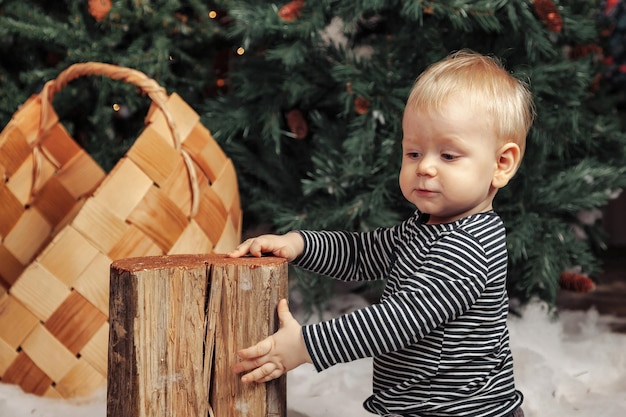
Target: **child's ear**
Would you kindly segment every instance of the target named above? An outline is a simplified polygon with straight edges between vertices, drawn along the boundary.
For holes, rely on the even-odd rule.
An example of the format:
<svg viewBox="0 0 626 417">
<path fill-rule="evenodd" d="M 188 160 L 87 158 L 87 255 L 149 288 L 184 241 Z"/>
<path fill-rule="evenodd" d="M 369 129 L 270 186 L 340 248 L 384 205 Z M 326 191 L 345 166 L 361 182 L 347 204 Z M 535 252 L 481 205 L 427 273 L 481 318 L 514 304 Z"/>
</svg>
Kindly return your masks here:
<svg viewBox="0 0 626 417">
<path fill-rule="evenodd" d="M 508 142 L 499 149 L 496 155 L 496 165 L 492 181 L 492 186 L 497 189 L 502 188 L 507 185 L 516 172 L 520 162 L 521 156 L 521 152 L 519 146 L 513 142 Z"/>
</svg>

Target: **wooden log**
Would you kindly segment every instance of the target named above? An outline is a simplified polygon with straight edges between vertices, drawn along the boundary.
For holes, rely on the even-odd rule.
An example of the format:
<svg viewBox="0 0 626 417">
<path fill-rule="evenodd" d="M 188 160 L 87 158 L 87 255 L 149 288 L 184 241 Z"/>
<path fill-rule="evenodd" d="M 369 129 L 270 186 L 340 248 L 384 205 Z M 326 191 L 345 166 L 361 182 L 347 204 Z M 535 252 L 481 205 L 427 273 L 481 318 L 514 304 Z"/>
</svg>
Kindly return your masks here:
<svg viewBox="0 0 626 417">
<path fill-rule="evenodd" d="M 284 376 L 270 383 L 244 385 L 231 369 L 238 360 L 236 352 L 275 332 L 279 325 L 276 310 L 278 301 L 287 296 L 287 265 L 284 259 L 271 257 L 230 259 L 222 255 L 173 255 L 118 260 L 111 264 L 110 306 L 110 326 L 108 368 L 107 417 L 207 417 L 284 417 L 286 413 L 286 380 Z"/>
<path fill-rule="evenodd" d="M 276 308 L 279 300 L 286 297 L 287 266 L 283 259 L 277 264 L 277 258 L 250 258 L 240 258 L 243 262 L 214 264 L 212 277 L 222 283 L 221 313 L 216 327 L 214 376 L 211 386 L 211 403 L 216 417 L 255 417 L 259 416 L 284 417 L 286 413 L 286 378 L 282 377 L 264 384 L 243 385 L 239 378 L 233 378 L 232 367 L 237 360 L 236 352 L 243 347 L 248 347 L 275 332 L 279 326 Z"/>
</svg>

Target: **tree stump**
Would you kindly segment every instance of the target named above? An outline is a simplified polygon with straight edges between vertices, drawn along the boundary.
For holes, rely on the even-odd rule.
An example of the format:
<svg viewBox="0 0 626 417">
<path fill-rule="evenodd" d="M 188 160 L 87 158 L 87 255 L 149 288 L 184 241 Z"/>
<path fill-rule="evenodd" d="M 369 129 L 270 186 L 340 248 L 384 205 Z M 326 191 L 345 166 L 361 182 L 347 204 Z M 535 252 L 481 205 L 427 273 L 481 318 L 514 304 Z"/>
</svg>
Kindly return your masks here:
<svg viewBox="0 0 626 417">
<path fill-rule="evenodd" d="M 107 410 L 107 417 L 209 417 L 284 417 L 286 413 L 286 380 L 284 376 L 269 383 L 244 385 L 232 371 L 232 365 L 238 361 L 236 352 L 255 343 L 276 331 L 279 325 L 276 310 L 279 299 L 287 297 L 287 264 L 284 259 L 271 257 L 230 259 L 222 255 L 175 255 L 124 259 L 114 262 L 111 267 Z"/>
</svg>

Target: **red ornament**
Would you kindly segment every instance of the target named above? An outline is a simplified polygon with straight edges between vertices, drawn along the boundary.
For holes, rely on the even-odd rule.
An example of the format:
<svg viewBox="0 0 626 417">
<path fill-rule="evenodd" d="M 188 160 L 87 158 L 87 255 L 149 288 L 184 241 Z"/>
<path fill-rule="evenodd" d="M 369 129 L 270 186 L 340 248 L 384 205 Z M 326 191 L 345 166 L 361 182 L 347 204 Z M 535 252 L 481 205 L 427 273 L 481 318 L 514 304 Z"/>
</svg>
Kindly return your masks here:
<svg viewBox="0 0 626 417">
<path fill-rule="evenodd" d="M 619 2 L 619 0 L 607 0 L 605 6 L 605 8 L 604 13 L 607 14 L 611 13 L 615 7 Z"/>
<path fill-rule="evenodd" d="M 600 88 L 601 83 L 603 79 L 603 78 L 602 74 L 596 74 L 592 80 L 592 82 L 590 86 L 590 90 L 593 94 L 597 93 Z"/>
<path fill-rule="evenodd" d="M 563 21 L 561 16 L 555 4 L 552 0 L 534 0 L 532 2 L 535 12 L 539 18 L 550 31 L 557 33 L 561 31 L 563 26 Z"/>
<path fill-rule="evenodd" d="M 88 10 L 90 14 L 94 17 L 96 21 L 100 21 L 104 19 L 108 14 L 112 7 L 112 3 L 111 0 L 89 0 L 88 5 Z"/>
<path fill-rule="evenodd" d="M 299 19 L 302 10 L 305 4 L 304 0 L 293 0 L 286 4 L 279 9 L 278 14 L 283 21 L 292 22 Z"/>
<path fill-rule="evenodd" d="M 355 98 L 354 105 L 355 112 L 360 115 L 362 115 L 368 112 L 370 106 L 370 102 L 364 98 L 359 96 Z"/>
<path fill-rule="evenodd" d="M 286 116 L 287 124 L 290 130 L 294 135 L 296 139 L 302 140 L 307 137 L 308 131 L 308 125 L 302 112 L 298 109 L 294 109 L 287 112 Z"/>
<path fill-rule="evenodd" d="M 587 44 L 585 45 L 575 45 L 570 49 L 568 53 L 568 57 L 573 60 L 577 60 L 581 58 L 585 57 L 589 55 L 593 55 L 602 56 L 603 51 L 599 45 L 595 44 Z"/>
<path fill-rule="evenodd" d="M 584 274 L 577 273 L 569 271 L 561 272 L 559 284 L 562 289 L 576 292 L 581 293 L 586 293 L 591 291 L 595 289 L 595 284 L 588 275 Z"/>
</svg>

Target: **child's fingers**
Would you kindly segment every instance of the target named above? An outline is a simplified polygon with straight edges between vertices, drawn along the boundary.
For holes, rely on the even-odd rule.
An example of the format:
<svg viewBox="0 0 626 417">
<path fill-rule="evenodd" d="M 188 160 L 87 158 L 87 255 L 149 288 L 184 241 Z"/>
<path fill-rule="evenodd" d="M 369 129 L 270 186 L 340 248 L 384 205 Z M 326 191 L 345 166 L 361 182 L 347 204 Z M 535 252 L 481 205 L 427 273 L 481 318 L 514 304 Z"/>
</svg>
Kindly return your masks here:
<svg viewBox="0 0 626 417">
<path fill-rule="evenodd" d="M 285 236 L 267 235 L 263 235 L 258 237 L 248 239 L 243 242 L 227 255 L 232 258 L 240 257 L 249 254 L 253 256 L 260 257 L 267 253 L 271 253 L 275 256 L 285 258 L 290 261 L 294 259 L 296 255 L 291 245 L 285 245 Z"/>
<path fill-rule="evenodd" d="M 287 300 L 285 299 L 281 299 L 278 304 L 277 308 L 277 312 L 279 320 L 282 326 L 286 320 L 287 321 L 293 319 L 293 315 L 290 312 Z"/>
<path fill-rule="evenodd" d="M 274 379 L 279 377 L 284 373 L 274 362 L 268 362 L 255 369 L 251 372 L 247 374 L 243 375 L 241 379 L 243 383 L 258 382 L 267 382 Z"/>
<path fill-rule="evenodd" d="M 230 257 L 240 257 L 245 255 L 249 253 L 254 256 L 260 257 L 265 249 L 267 243 L 263 239 L 257 238 L 252 238 L 246 240 L 240 244 L 231 252 L 229 254 Z"/>
<path fill-rule="evenodd" d="M 227 255 L 232 258 L 240 257 L 247 254 L 249 250 L 251 243 L 252 243 L 250 238 L 240 244 L 232 251 Z"/>
<path fill-rule="evenodd" d="M 249 360 L 262 357 L 263 356 L 270 352 L 272 345 L 270 337 L 265 339 L 250 347 L 243 349 L 238 352 L 239 357 L 245 360 Z"/>
<path fill-rule="evenodd" d="M 267 244 L 263 239 L 259 238 L 258 238 L 256 239 L 255 239 L 250 242 L 248 250 L 250 254 L 257 257 L 261 257 L 263 253 L 263 252 L 267 250 Z"/>
<path fill-rule="evenodd" d="M 234 373 L 239 374 L 239 373 L 247 371 L 249 369 L 245 369 L 247 368 L 246 363 L 242 362 L 239 362 L 234 365 L 233 365 L 232 369 Z"/>
<path fill-rule="evenodd" d="M 229 253 L 228 252 L 228 256 L 232 258 L 237 258 L 245 255 L 246 253 L 247 255 L 247 250 L 245 250 L 241 248 L 237 248 Z"/>
<path fill-rule="evenodd" d="M 239 257 L 248 254 L 258 257 L 262 256 L 263 252 L 269 247 L 271 248 L 266 240 L 262 238 L 251 238 L 243 242 L 234 250 L 228 255 L 231 257 Z"/>
<path fill-rule="evenodd" d="M 236 363 L 233 367 L 233 372 L 238 374 L 243 372 L 247 372 L 254 369 L 258 368 L 259 364 L 255 362 L 257 361 L 251 360 L 247 360 Z"/>
</svg>

